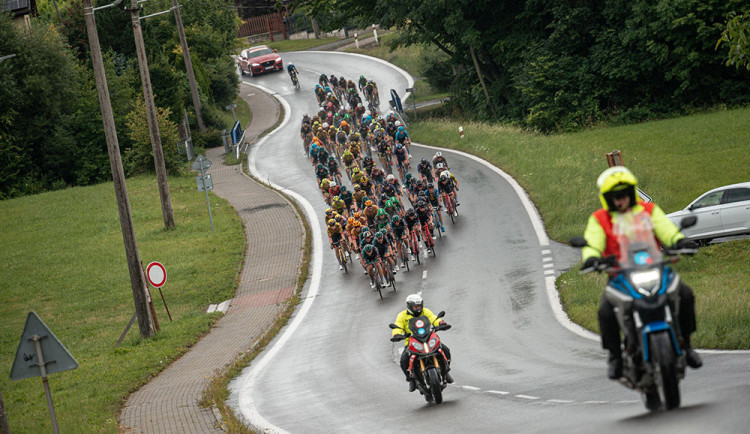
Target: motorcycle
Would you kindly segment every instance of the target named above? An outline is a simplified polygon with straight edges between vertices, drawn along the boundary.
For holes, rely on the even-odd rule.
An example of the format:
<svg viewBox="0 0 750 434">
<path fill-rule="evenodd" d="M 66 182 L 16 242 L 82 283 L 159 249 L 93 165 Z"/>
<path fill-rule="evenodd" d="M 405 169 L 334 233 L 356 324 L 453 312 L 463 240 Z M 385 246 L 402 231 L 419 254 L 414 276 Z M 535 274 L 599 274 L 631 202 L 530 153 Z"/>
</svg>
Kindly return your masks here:
<svg viewBox="0 0 750 434">
<path fill-rule="evenodd" d="M 452 327 L 445 323 L 433 327 L 426 315 L 410 319 L 408 327 L 413 332 L 395 336 L 391 340 L 395 342 L 408 339 L 408 345 L 404 351 L 410 351 L 409 369 L 416 383 L 417 389 L 425 398 L 427 402 L 439 404 L 443 401 L 442 392 L 448 384 L 445 378 L 448 360 L 441 346 L 437 331 L 447 330 Z M 442 310 L 436 317 L 441 318 L 446 314 Z M 390 324 L 390 329 L 398 329 L 398 325 Z"/>
<path fill-rule="evenodd" d="M 653 223 L 647 213 L 632 213 L 616 214 L 613 222 L 621 253 L 619 263 L 614 256 L 604 257 L 598 266 L 581 270 L 580 275 L 595 271 L 609 273 L 610 279 L 605 290 L 605 297 L 615 308 L 615 316 L 624 335 L 624 344 L 622 348 L 623 375 L 618 382 L 629 388 L 640 392 L 646 408 L 653 412 L 663 407 L 669 410 L 680 407 L 679 381 L 685 377 L 686 355 L 677 340 L 681 335 L 674 310 L 679 308 L 679 275 L 667 265 L 678 262 L 679 254 L 694 254 L 696 249 L 665 250 L 663 255 L 653 234 Z M 583 237 L 576 237 L 569 240 L 572 246 L 582 248 L 588 245 Z M 693 226 L 698 219 L 692 216 L 684 219 L 680 224 L 680 229 Z"/>
</svg>

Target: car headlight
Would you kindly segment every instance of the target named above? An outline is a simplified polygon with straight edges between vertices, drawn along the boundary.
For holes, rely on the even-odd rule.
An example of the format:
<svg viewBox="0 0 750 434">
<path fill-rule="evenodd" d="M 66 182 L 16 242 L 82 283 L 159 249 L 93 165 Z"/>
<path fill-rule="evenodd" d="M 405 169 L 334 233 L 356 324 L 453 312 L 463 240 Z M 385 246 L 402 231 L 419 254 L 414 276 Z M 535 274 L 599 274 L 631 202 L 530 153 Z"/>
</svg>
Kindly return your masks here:
<svg viewBox="0 0 750 434">
<path fill-rule="evenodd" d="M 655 294 L 659 289 L 661 277 L 661 271 L 658 269 L 649 269 L 649 270 L 633 272 L 629 275 L 632 282 L 641 294 L 648 296 Z"/>
<path fill-rule="evenodd" d="M 260 64 L 258 63 L 252 63 L 252 66 L 255 67 L 260 67 Z"/>
</svg>

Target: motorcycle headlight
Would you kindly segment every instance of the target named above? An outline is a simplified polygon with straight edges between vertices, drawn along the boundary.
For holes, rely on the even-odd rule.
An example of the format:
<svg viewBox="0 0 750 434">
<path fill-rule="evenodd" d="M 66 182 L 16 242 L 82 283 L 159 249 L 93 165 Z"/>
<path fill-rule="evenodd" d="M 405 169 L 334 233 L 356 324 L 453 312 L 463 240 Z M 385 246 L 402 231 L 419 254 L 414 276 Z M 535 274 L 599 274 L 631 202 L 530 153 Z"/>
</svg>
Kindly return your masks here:
<svg viewBox="0 0 750 434">
<path fill-rule="evenodd" d="M 649 269 L 649 270 L 633 272 L 630 275 L 631 281 L 641 294 L 648 296 L 654 295 L 658 291 L 661 278 L 661 271 L 657 269 Z"/>
<path fill-rule="evenodd" d="M 430 348 L 434 348 L 436 344 L 437 339 L 435 338 L 431 338 L 429 342 L 429 346 Z"/>
<path fill-rule="evenodd" d="M 413 341 L 411 344 L 414 348 L 420 351 L 423 351 L 424 349 L 423 345 L 419 342 Z"/>
</svg>

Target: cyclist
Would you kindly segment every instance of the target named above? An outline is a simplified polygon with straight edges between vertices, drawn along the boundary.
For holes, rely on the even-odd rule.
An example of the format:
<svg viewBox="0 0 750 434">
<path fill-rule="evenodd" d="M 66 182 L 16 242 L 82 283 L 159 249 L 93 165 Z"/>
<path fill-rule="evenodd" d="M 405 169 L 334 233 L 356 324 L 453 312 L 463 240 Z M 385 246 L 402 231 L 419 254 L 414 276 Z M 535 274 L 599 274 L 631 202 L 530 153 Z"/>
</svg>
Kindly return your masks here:
<svg viewBox="0 0 750 434">
<path fill-rule="evenodd" d="M 361 188 L 360 184 L 356 183 L 355 183 L 353 187 L 354 189 L 354 193 L 352 194 L 356 208 L 357 209 L 362 209 L 361 205 L 363 200 L 367 195 L 365 191 L 361 189 Z"/>
<path fill-rule="evenodd" d="M 364 203 L 363 214 L 367 219 L 367 225 L 371 228 L 375 226 L 374 220 L 379 210 L 379 208 L 375 205 L 371 199 L 367 198 Z"/>
<path fill-rule="evenodd" d="M 325 74 L 321 74 L 319 78 L 319 82 L 320 86 L 325 87 L 323 88 L 328 88 L 329 83 L 328 80 L 327 76 Z M 328 91 L 327 89 L 326 92 Z"/>
<path fill-rule="evenodd" d="M 336 256 L 339 261 L 339 269 L 343 270 L 342 263 L 348 259 L 346 257 L 342 258 L 339 258 L 339 253 L 337 248 L 340 243 L 345 242 L 342 236 L 343 229 L 340 224 L 336 222 L 334 218 L 328 220 L 328 233 L 330 245 L 331 249 L 333 249 Z"/>
<path fill-rule="evenodd" d="M 320 188 L 322 193 L 324 197 L 325 202 L 330 205 L 329 194 L 329 190 L 331 182 L 329 178 L 324 178 L 320 183 Z"/>
<path fill-rule="evenodd" d="M 403 260 L 406 256 L 407 252 L 405 252 L 401 249 L 405 246 L 408 246 L 409 229 L 403 219 L 396 213 L 391 219 L 391 229 L 396 240 L 401 240 L 405 242 L 403 246 L 401 242 L 397 242 L 398 257 L 402 259 L 401 266 L 403 269 L 406 265 Z"/>
<path fill-rule="evenodd" d="M 438 152 L 436 152 L 432 160 L 432 164 L 436 167 L 438 163 L 441 163 L 445 165 L 445 168 L 449 170 L 449 166 L 447 162 L 447 160 L 442 154 L 439 150 Z"/>
<path fill-rule="evenodd" d="M 352 193 L 347 190 L 346 186 L 342 185 L 340 189 L 339 197 L 344 201 L 347 212 L 347 214 L 351 214 L 354 210 L 354 202 Z"/>
<path fill-rule="evenodd" d="M 445 164 L 441 162 L 438 162 L 434 167 L 434 179 L 439 180 L 442 173 L 448 170 Z"/>
<path fill-rule="evenodd" d="M 432 220 L 432 212 L 425 200 L 418 200 L 417 205 L 415 211 L 418 218 L 420 222 L 420 226 L 424 226 L 427 225 L 427 228 L 430 232 L 429 237 L 430 235 L 433 240 L 437 238 L 432 232 L 434 228 Z M 428 236 L 426 233 L 425 236 Z"/>
<path fill-rule="evenodd" d="M 399 174 L 401 179 L 404 179 L 405 173 L 409 166 L 409 155 L 407 151 L 401 143 L 397 143 L 395 147 L 394 154 L 396 158 Z"/>
<path fill-rule="evenodd" d="M 394 254 L 393 250 L 389 241 L 385 235 L 386 231 L 380 230 L 375 233 L 374 238 L 373 244 L 378 251 L 379 255 L 386 263 L 391 269 L 392 273 L 396 274 L 398 270 L 398 267 L 395 262 L 394 258 Z"/>
<path fill-rule="evenodd" d="M 403 126 L 399 126 L 394 136 L 394 140 L 399 143 L 405 146 L 410 155 L 410 146 L 411 142 L 407 132 Z"/>
<path fill-rule="evenodd" d="M 342 183 L 342 174 L 341 176 L 339 165 L 335 157 L 332 155 L 328 157 L 327 168 L 329 173 L 329 177 L 338 182 L 340 186 Z"/>
<path fill-rule="evenodd" d="M 410 208 L 407 212 L 404 218 L 403 217 L 404 222 L 407 226 L 409 233 L 414 232 L 416 233 L 417 237 L 421 237 L 421 227 L 419 223 L 419 219 L 416 214 L 414 208 Z M 412 245 L 411 248 L 411 253 L 412 253 L 410 257 L 412 261 L 415 260 L 414 254 L 417 250 L 418 245 Z"/>
<path fill-rule="evenodd" d="M 459 188 L 458 182 L 454 176 L 448 171 L 441 172 L 439 183 L 438 181 L 438 189 L 439 193 L 446 193 L 451 196 L 454 202 L 455 202 L 455 206 L 459 206 L 460 204 L 457 199 L 457 192 Z"/>
<path fill-rule="evenodd" d="M 342 160 L 344 164 L 345 168 L 351 179 L 351 177 L 353 168 L 355 167 L 355 160 L 354 156 L 351 151 L 347 148 L 343 153 L 342 156 Z"/>
<path fill-rule="evenodd" d="M 318 180 L 318 182 L 323 182 L 321 181 L 325 178 L 331 179 L 329 177 L 329 172 L 327 168 L 322 164 L 324 163 L 318 163 L 316 167 L 316 171 L 315 173 Z M 319 156 L 320 154 L 320 149 L 318 152 Z"/>
<path fill-rule="evenodd" d="M 385 181 L 385 174 L 382 169 L 374 165 L 370 174 L 370 178 L 375 187 L 374 194 L 379 194 L 382 185 Z"/>
<path fill-rule="evenodd" d="M 374 219 L 374 223 L 378 231 L 389 227 L 390 223 L 390 217 L 386 211 L 384 207 L 379 208 L 375 218 Z"/>
<path fill-rule="evenodd" d="M 362 252 L 361 257 L 365 267 L 366 273 L 369 274 L 371 282 L 371 288 L 375 289 L 376 281 L 376 277 L 374 271 L 376 267 L 380 277 L 378 284 L 384 287 L 387 285 L 383 277 L 385 274 L 382 268 L 382 262 L 378 250 L 370 242 L 362 247 Z"/>
<path fill-rule="evenodd" d="M 433 182 L 432 169 L 431 165 L 426 158 L 422 158 L 420 162 L 417 167 L 417 170 L 423 180 L 425 180 L 429 182 Z"/>
<path fill-rule="evenodd" d="M 365 155 L 363 158 L 362 166 L 365 172 L 369 174 L 373 168 L 375 164 L 373 160 L 369 155 Z"/>
<path fill-rule="evenodd" d="M 291 79 L 293 84 L 296 86 L 298 82 L 297 79 L 298 71 L 293 63 L 289 63 L 287 66 L 287 71 Z"/>
<path fill-rule="evenodd" d="M 427 189 L 425 193 L 425 197 L 433 209 L 439 210 L 437 213 L 441 231 L 445 233 L 445 229 L 443 223 L 442 214 L 439 212 L 440 208 L 440 195 L 432 182 L 427 185 Z"/>
</svg>

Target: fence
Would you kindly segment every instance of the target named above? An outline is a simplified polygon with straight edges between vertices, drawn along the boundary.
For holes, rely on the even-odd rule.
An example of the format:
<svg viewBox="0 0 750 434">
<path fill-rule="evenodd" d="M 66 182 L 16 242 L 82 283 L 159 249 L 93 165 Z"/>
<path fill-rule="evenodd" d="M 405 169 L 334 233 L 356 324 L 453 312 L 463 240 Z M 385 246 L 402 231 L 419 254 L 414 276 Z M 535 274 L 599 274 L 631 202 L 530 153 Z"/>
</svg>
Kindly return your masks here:
<svg viewBox="0 0 750 434">
<path fill-rule="evenodd" d="M 274 33 L 280 33 L 283 35 L 283 39 L 287 39 L 287 27 L 285 18 L 281 13 L 277 12 L 277 13 L 261 16 L 248 18 L 244 20 L 238 31 L 238 37 L 249 37 L 259 35 L 269 35 L 269 40 L 274 41 Z"/>
</svg>

